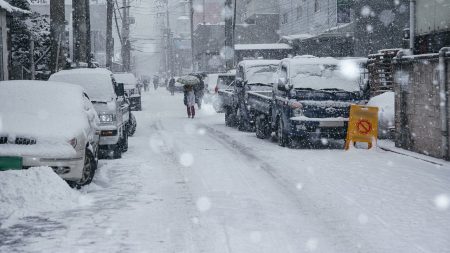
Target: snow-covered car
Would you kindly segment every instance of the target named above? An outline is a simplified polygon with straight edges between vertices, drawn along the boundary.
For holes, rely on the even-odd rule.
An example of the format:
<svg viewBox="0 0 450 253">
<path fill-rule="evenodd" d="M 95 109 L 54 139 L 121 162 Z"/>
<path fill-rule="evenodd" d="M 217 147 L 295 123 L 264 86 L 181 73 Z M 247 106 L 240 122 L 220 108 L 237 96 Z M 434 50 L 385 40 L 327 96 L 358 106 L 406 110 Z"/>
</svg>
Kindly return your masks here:
<svg viewBox="0 0 450 253">
<path fill-rule="evenodd" d="M 49 80 L 64 82 L 80 85 L 85 89 L 93 104 L 99 116 L 100 122 L 101 137 L 100 142 L 100 157 L 111 157 L 115 159 L 121 158 L 123 152 L 128 151 L 128 141 L 127 126 L 130 116 L 129 107 L 124 97 L 124 90 L 123 85 L 116 83 L 112 73 L 108 70 L 99 68 L 95 69 L 81 69 L 63 70 L 52 75 Z"/>
<path fill-rule="evenodd" d="M 138 87 L 138 82 L 134 75 L 131 73 L 114 73 L 114 77 L 117 83 L 121 83 L 124 85 L 124 89 L 129 101 L 131 111 L 141 111 L 142 109 L 141 96 L 141 92 L 139 88 Z"/>
<path fill-rule="evenodd" d="M 219 90 L 228 90 L 232 91 L 234 89 L 235 71 L 229 71 L 231 72 L 222 73 L 208 74 L 206 80 L 208 93 L 205 98 L 205 102 L 212 104 L 217 113 L 223 112 L 223 102 L 221 98 L 218 94 Z"/>
<path fill-rule="evenodd" d="M 63 83 L 36 81 L 6 81 L 0 83 L 0 168 L 9 169 L 19 169 L 46 166 L 51 167 L 60 176 L 73 185 L 79 186 L 89 184 L 93 178 L 97 165 L 97 156 L 99 144 L 98 126 L 99 122 L 98 116 L 88 96 L 80 86 Z"/>
</svg>

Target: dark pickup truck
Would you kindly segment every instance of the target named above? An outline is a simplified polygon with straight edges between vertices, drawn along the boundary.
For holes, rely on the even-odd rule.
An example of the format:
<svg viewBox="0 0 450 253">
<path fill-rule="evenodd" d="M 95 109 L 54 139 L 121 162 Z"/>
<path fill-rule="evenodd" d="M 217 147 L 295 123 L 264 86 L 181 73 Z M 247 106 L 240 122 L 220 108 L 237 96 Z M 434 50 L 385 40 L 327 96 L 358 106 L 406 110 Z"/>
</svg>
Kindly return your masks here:
<svg viewBox="0 0 450 253">
<path fill-rule="evenodd" d="M 238 64 L 234 88 L 231 90 L 219 90 L 219 95 L 221 99 L 225 113 L 225 122 L 227 126 L 237 126 L 240 131 L 248 131 L 253 130 L 255 121 L 255 116 L 249 108 L 247 100 L 248 96 L 248 92 L 269 92 L 272 90 L 273 76 L 277 69 L 280 61 L 278 60 L 244 60 Z"/>
<path fill-rule="evenodd" d="M 282 60 L 276 75 L 277 82 L 273 87 L 272 92 L 248 92 L 247 97 L 249 109 L 255 117 L 255 124 L 256 136 L 261 139 L 268 138 L 274 132 L 280 146 L 291 146 L 294 141 L 310 142 L 314 140 L 325 138 L 342 139 L 346 137 L 350 105 L 364 103 L 366 98 L 364 91 L 367 83 L 364 77 L 364 69 L 360 66 L 365 63 L 365 59 L 349 59 L 319 58 L 308 56 Z"/>
</svg>

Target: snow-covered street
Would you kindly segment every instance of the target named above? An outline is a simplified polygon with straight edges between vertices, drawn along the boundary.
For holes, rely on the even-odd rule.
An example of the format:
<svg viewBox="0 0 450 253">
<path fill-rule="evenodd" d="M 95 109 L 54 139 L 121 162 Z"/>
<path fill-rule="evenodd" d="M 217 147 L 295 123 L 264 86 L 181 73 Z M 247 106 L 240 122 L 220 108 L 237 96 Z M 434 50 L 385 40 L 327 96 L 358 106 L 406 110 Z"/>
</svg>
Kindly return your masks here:
<svg viewBox="0 0 450 253">
<path fill-rule="evenodd" d="M 376 148 L 372 150 L 355 149 L 348 152 L 340 149 L 294 149 L 282 148 L 268 140 L 263 141 L 256 138 L 254 133 L 245 133 L 225 126 L 222 114 L 216 114 L 210 105 L 205 105 L 195 119 L 187 119 L 182 94 L 172 96 L 163 88 L 143 94 L 143 112 L 135 112 L 138 126 L 136 134 L 129 139 L 129 149 L 120 160 L 101 160 L 92 184 L 79 190 L 84 196 L 83 205 L 71 210 L 46 212 L 8 222 L 0 228 L 0 252 L 69 252 L 80 253 L 103 252 L 246 252 L 397 252 L 450 252 L 450 212 L 448 200 L 450 193 L 450 164 L 442 161 L 442 166 Z"/>
</svg>

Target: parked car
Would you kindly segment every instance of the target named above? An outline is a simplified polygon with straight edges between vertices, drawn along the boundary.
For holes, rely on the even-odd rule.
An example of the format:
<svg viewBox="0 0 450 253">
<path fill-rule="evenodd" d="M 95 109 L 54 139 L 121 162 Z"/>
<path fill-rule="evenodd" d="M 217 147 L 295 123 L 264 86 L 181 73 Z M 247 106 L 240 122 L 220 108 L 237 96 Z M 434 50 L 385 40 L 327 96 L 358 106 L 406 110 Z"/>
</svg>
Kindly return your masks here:
<svg viewBox="0 0 450 253">
<path fill-rule="evenodd" d="M 273 80 L 273 76 L 276 71 L 280 60 L 244 60 L 238 64 L 234 88 L 233 91 L 225 90 L 219 90 L 219 95 L 222 100 L 225 113 L 225 121 L 228 126 L 233 126 L 237 125 L 238 129 L 242 131 L 249 131 L 253 130 L 255 121 L 255 115 L 248 108 L 247 100 L 249 91 L 264 91 L 269 92 L 272 90 Z"/>
<path fill-rule="evenodd" d="M 115 159 L 121 158 L 123 152 L 128 151 L 128 138 L 127 129 L 130 115 L 128 105 L 125 100 L 124 95 L 124 88 L 122 84 L 117 84 L 113 77 L 113 73 L 106 69 L 96 68 L 98 69 L 81 69 L 63 70 L 52 75 L 49 80 L 52 81 L 58 81 L 77 84 L 83 87 L 91 99 L 100 119 L 101 138 L 100 141 L 100 153 L 101 157 L 111 157 Z"/>
<path fill-rule="evenodd" d="M 97 167 L 97 158 L 99 143 L 99 121 L 98 116 L 88 96 L 81 87 L 72 84 L 40 81 L 6 81 L 0 83 L 0 117 L 1 121 L 0 134 L 0 168 L 17 169 L 46 166 L 51 167 L 60 176 L 74 186 L 82 186 L 90 183 Z"/>
<path fill-rule="evenodd" d="M 129 100 L 130 109 L 133 111 L 142 111 L 141 93 L 140 89 L 138 87 L 138 82 L 134 75 L 131 73 L 114 73 L 114 77 L 117 83 L 121 83 L 124 85 L 124 89 L 127 96 Z"/>
<path fill-rule="evenodd" d="M 231 91 L 234 89 L 235 71 L 230 71 L 226 73 L 222 73 L 208 74 L 206 79 L 208 95 L 204 98 L 206 103 L 212 103 L 213 106 L 216 112 L 220 113 L 224 111 L 223 107 L 223 103 L 218 93 L 219 90 L 227 90 Z"/>
<path fill-rule="evenodd" d="M 292 142 L 297 140 L 309 143 L 312 139 L 327 138 L 342 139 L 346 137 L 350 107 L 351 104 L 364 103 L 364 96 L 367 83 L 365 77 L 362 65 L 366 59 L 349 59 L 321 58 L 310 56 L 301 56 L 282 60 L 278 68 L 276 75 L 277 82 L 270 93 L 252 91 L 248 93 L 249 110 L 256 116 L 256 134 L 258 138 L 267 138 L 274 132 L 280 146 L 291 146 Z"/>
</svg>

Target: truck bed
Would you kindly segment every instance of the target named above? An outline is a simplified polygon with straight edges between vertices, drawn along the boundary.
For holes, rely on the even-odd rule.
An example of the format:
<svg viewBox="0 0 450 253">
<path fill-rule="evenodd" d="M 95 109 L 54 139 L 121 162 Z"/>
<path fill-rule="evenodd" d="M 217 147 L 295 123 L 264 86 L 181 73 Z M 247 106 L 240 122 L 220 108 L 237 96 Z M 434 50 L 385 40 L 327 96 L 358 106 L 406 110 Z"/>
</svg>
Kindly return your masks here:
<svg viewBox="0 0 450 253">
<path fill-rule="evenodd" d="M 249 104 L 251 110 L 254 111 L 267 115 L 271 114 L 272 100 L 272 91 L 249 91 L 248 93 L 247 91 L 248 99 L 248 106 Z"/>
<path fill-rule="evenodd" d="M 234 94 L 233 90 L 219 90 L 218 93 L 220 99 L 221 99 L 223 107 L 232 107 L 234 102 Z"/>
</svg>

